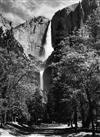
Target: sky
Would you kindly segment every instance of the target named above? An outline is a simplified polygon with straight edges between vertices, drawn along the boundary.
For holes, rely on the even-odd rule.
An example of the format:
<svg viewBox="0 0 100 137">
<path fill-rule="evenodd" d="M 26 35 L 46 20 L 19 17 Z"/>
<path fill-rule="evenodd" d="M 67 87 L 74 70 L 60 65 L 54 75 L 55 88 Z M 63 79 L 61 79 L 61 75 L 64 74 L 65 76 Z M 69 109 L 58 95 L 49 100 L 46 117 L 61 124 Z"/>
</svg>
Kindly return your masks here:
<svg viewBox="0 0 100 137">
<path fill-rule="evenodd" d="M 34 17 L 39 16 L 41 15 L 46 17 L 50 19 L 51 19 L 55 12 L 63 8 L 75 3 L 79 2 L 79 0 L 0 0 L 0 13 L 4 14 L 2 15 L 4 16 L 8 19 L 12 21 L 16 24 L 18 24 L 24 22 L 24 21 Z"/>
</svg>

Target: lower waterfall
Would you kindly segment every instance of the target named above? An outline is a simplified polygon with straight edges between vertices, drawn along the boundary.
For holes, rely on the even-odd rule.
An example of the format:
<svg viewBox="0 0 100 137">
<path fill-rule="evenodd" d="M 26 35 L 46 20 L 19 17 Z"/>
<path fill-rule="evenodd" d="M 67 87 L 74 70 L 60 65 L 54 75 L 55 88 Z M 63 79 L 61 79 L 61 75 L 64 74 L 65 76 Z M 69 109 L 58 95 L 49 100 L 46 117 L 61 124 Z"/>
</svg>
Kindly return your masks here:
<svg viewBox="0 0 100 137">
<path fill-rule="evenodd" d="M 51 35 L 51 21 L 50 24 L 49 24 L 47 33 L 46 38 L 46 42 L 44 46 L 44 51 L 45 51 L 43 56 L 41 58 L 42 64 L 43 64 L 41 68 L 40 66 L 40 89 L 43 90 L 44 88 L 43 78 L 43 74 L 45 70 L 45 64 L 44 66 L 45 62 L 51 54 L 53 51 L 54 50 L 52 46 Z"/>
<path fill-rule="evenodd" d="M 41 68 L 40 71 L 40 89 L 43 90 L 43 78 L 44 68 Z"/>
</svg>

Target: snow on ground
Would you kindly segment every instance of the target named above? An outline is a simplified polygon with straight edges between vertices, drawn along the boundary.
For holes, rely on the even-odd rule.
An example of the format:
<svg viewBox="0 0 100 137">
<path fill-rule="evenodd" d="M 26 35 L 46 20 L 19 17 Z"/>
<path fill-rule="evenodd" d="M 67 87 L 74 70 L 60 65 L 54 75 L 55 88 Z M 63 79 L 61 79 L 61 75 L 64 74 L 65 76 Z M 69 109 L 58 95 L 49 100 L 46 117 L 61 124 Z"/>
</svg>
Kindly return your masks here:
<svg viewBox="0 0 100 137">
<path fill-rule="evenodd" d="M 46 124 L 42 124 L 44 125 L 41 125 L 41 129 L 42 128 L 46 127 L 47 129 L 51 129 L 49 128 L 53 129 L 57 128 L 55 129 L 61 129 L 67 128 L 71 127 L 65 124 L 57 124 L 59 125 L 55 124 L 54 125 L 52 124 L 50 125 L 49 123 L 48 127 Z M 9 134 L 12 132 L 9 130 L 0 129 L 0 137 L 16 137 L 16 136 Z M 91 135 L 91 133 L 81 132 L 76 134 L 74 133 L 68 135 L 64 135 L 64 136 L 65 137 L 83 137 L 88 134 L 89 135 Z M 23 136 L 17 136 L 20 137 L 47 137 L 47 134 L 46 136 L 44 135 L 36 134 L 33 134 L 29 135 L 24 135 L 26 136 L 22 135 Z M 57 135 L 56 136 L 54 135 L 48 137 L 63 137 L 63 136 L 59 135 L 61 136 Z M 81 122 L 78 122 L 78 126 L 81 127 L 82 123 L 81 125 Z M 18 125 L 19 127 L 19 124 L 17 123 L 12 123 Z"/>
<path fill-rule="evenodd" d="M 11 131 L 7 130 L 0 129 L 0 137 L 15 137 L 11 135 L 8 133 Z"/>
<path fill-rule="evenodd" d="M 0 137 L 15 137 L 17 136 L 12 135 L 8 132 L 11 132 L 8 130 L 0 129 Z M 25 136 L 27 135 L 23 136 L 25 135 L 19 136 L 18 137 L 47 137 L 45 135 L 33 134 L 31 135 L 30 135 Z M 62 137 L 60 136 L 54 136 L 56 135 L 52 136 L 53 137 Z"/>
<path fill-rule="evenodd" d="M 0 129 L 0 137 L 17 137 L 15 136 L 14 136 L 9 133 L 11 131 L 7 130 Z M 24 135 L 20 136 L 21 137 L 46 137 L 43 135 L 31 134 L 33 135 L 22 136 Z"/>
<path fill-rule="evenodd" d="M 45 135 L 36 135 L 36 134 L 33 134 L 33 135 L 27 136 L 27 137 L 61 137 L 61 135 L 59 136 L 59 135 L 52 135 L 52 136 L 47 136 L 47 135 L 45 136 Z M 26 137 L 26 136 L 25 137 Z"/>
<path fill-rule="evenodd" d="M 51 124 L 52 125 L 48 124 L 50 125 L 46 124 L 41 125 L 43 124 L 41 124 L 40 128 L 45 128 L 45 127 L 49 129 L 60 129 L 71 128 L 71 124 L 69 127 L 68 124 L 53 124 L 55 125 Z M 78 127 L 82 127 L 82 122 L 80 120 L 78 123 Z M 74 127 L 75 127 L 74 123 L 73 126 Z"/>
<path fill-rule="evenodd" d="M 64 136 L 65 137 L 83 137 L 88 134 L 89 135 L 93 134 L 92 133 L 80 132 L 81 133 L 76 133 L 78 134 L 74 133 L 68 135 L 64 135 Z M 15 136 L 11 135 L 9 130 L 0 129 L 0 137 L 17 137 Z M 36 134 L 32 134 L 33 135 L 22 136 L 24 135 L 21 136 L 17 136 L 20 137 L 46 137 L 48 136 Z M 63 136 L 59 135 L 55 135 L 57 136 L 53 135 L 48 137 L 63 137 Z"/>
<path fill-rule="evenodd" d="M 77 134 L 75 133 L 74 133 L 67 136 L 68 137 L 83 137 L 87 135 L 92 135 L 92 133 L 82 132 L 78 133 Z"/>
<path fill-rule="evenodd" d="M 0 137 L 17 137 L 15 136 L 10 134 L 10 130 L 8 130 L 0 129 Z M 44 135 L 32 134 L 33 135 L 22 136 L 24 135 L 18 137 L 46 137 Z"/>
<path fill-rule="evenodd" d="M 31 134 L 33 135 L 26 136 L 29 137 L 46 137 L 43 135 Z"/>
</svg>

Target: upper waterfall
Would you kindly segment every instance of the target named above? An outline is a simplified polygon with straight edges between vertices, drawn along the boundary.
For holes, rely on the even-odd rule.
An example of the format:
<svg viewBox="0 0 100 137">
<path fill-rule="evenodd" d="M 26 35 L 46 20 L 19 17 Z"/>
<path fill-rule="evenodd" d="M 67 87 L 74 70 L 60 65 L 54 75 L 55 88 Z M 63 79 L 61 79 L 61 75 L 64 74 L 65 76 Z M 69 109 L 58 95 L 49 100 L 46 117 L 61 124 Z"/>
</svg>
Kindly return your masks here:
<svg viewBox="0 0 100 137">
<path fill-rule="evenodd" d="M 50 24 L 49 24 L 47 33 L 46 38 L 46 42 L 44 46 L 44 54 L 41 58 L 41 59 L 43 62 L 46 61 L 53 51 L 54 50 L 52 46 L 51 35 L 51 21 Z"/>
</svg>

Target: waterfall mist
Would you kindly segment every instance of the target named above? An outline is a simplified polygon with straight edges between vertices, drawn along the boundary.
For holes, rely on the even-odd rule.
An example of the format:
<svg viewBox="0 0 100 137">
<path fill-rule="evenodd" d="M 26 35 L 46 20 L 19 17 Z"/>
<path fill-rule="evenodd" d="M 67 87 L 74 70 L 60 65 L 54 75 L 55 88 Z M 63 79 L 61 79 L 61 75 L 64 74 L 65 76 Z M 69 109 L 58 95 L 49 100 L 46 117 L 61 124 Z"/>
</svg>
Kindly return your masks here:
<svg viewBox="0 0 100 137">
<path fill-rule="evenodd" d="M 44 45 L 44 52 L 45 50 L 44 54 L 40 59 L 42 62 L 43 65 L 45 62 L 51 54 L 53 51 L 54 50 L 52 46 L 51 35 L 51 21 L 50 24 L 49 24 L 47 33 L 46 38 L 46 43 Z M 40 89 L 43 90 L 43 74 L 45 69 L 45 65 L 44 64 L 41 68 L 40 66 Z"/>
</svg>

